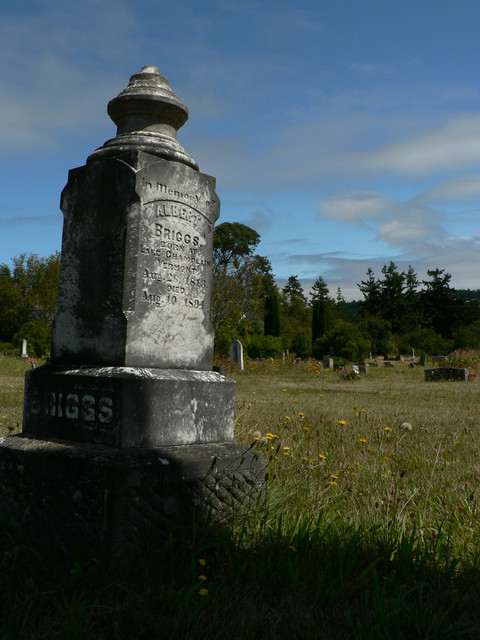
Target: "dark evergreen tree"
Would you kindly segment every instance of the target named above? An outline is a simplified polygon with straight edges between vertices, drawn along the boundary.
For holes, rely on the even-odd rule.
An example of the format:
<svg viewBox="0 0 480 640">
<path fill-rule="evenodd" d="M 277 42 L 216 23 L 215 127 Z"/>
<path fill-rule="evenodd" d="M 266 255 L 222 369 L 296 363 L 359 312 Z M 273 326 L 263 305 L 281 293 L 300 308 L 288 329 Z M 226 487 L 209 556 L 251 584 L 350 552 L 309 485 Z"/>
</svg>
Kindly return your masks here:
<svg viewBox="0 0 480 640">
<path fill-rule="evenodd" d="M 302 307 L 306 307 L 307 303 L 307 299 L 303 290 L 303 288 L 297 276 L 291 276 L 289 277 L 287 282 L 283 288 L 282 287 L 281 296 L 282 304 L 291 309 Z"/>
<path fill-rule="evenodd" d="M 313 284 L 309 295 L 311 299 L 309 304 L 313 304 L 314 301 L 334 301 L 330 296 L 328 287 L 324 279 L 320 275 Z"/>
<path fill-rule="evenodd" d="M 406 320 L 406 303 L 404 295 L 405 281 L 405 274 L 398 271 L 396 264 L 391 261 L 388 266 L 386 265 L 381 269 L 384 277 L 380 282 L 380 296 L 381 302 L 380 315 L 385 319 L 390 322 L 394 333 L 402 333 L 408 326 Z"/>
<path fill-rule="evenodd" d="M 381 307 L 381 285 L 380 281 L 376 279 L 372 269 L 368 268 L 366 275 L 367 277 L 366 281 L 361 281 L 361 284 L 357 284 L 364 297 L 364 300 L 362 305 L 364 314 L 374 316 L 380 313 Z"/>
<path fill-rule="evenodd" d="M 455 330 L 459 327 L 462 314 L 462 301 L 456 299 L 455 290 L 450 287 L 451 274 L 445 273 L 445 269 L 435 269 L 426 271 L 431 280 L 423 281 L 425 288 L 421 295 L 423 315 L 423 322 L 424 326 L 430 326 L 439 334 L 444 338 L 451 338 Z"/>
<path fill-rule="evenodd" d="M 313 300 L 312 309 L 312 344 L 326 332 L 333 327 L 335 320 L 335 308 L 333 302 L 329 300 Z"/>
<path fill-rule="evenodd" d="M 277 293 L 271 293 L 265 296 L 264 321 L 264 335 L 268 335 L 276 337 L 280 336 L 280 308 L 279 297 Z"/>
<path fill-rule="evenodd" d="M 297 276 L 290 276 L 286 284 L 282 289 L 280 298 L 281 304 L 281 335 L 286 348 L 292 349 L 292 345 L 294 336 L 299 333 L 309 334 L 311 327 L 311 312 L 302 286 Z"/>
</svg>

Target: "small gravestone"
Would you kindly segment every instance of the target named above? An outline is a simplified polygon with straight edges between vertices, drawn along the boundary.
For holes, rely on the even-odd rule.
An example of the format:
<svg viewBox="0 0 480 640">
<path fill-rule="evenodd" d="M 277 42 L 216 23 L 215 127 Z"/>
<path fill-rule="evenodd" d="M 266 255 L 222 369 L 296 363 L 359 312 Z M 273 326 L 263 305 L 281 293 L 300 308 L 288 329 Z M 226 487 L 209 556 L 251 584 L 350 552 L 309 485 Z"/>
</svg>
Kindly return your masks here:
<svg viewBox="0 0 480 640">
<path fill-rule="evenodd" d="M 387 361 L 384 361 L 384 366 L 387 367 L 394 367 L 394 363 L 389 360 L 385 360 Z"/>
<path fill-rule="evenodd" d="M 468 381 L 468 370 L 465 368 L 443 367 L 434 367 L 436 368 L 425 369 L 425 381 L 435 381 L 439 380 L 456 381 Z"/>
<path fill-rule="evenodd" d="M 427 355 L 424 353 L 422 353 L 420 357 L 419 364 L 421 366 L 426 366 L 427 359 Z"/>
<path fill-rule="evenodd" d="M 242 343 L 238 340 L 234 340 L 230 345 L 229 354 L 230 352 L 230 363 L 238 365 L 238 368 L 242 371 L 244 370 L 243 347 Z"/>
<path fill-rule="evenodd" d="M 53 325 L 50 363 L 26 372 L 22 435 L 4 438 L 0 446 L 0 518 L 11 522 L 26 534 L 67 549 L 79 543 L 91 552 L 141 548 L 157 535 L 168 535 L 174 526 L 206 513 L 210 519 L 243 506 L 260 488 L 265 468 L 261 455 L 233 442 L 234 382 L 213 370 L 213 332 L 210 320 L 213 230 L 220 208 L 214 178 L 199 172 L 197 162 L 177 143 L 177 130 L 187 121 L 188 111 L 156 67 L 148 66 L 132 77 L 128 86 L 108 104 L 108 113 L 117 125 L 117 135 L 92 154 L 83 167 L 71 170 L 61 200 L 64 222 L 58 309 Z"/>
<path fill-rule="evenodd" d="M 22 340 L 21 352 L 21 356 L 22 358 L 26 358 L 28 357 L 27 346 L 27 340 L 25 339 Z"/>
<path fill-rule="evenodd" d="M 359 373 L 366 374 L 368 373 L 369 367 L 368 363 L 364 362 L 359 362 L 354 364 L 358 367 Z"/>
<path fill-rule="evenodd" d="M 401 354 L 396 354 L 395 359 L 397 361 L 403 362 L 403 358 Z"/>
<path fill-rule="evenodd" d="M 324 357 L 322 361 L 322 364 L 323 368 L 328 369 L 332 369 L 333 367 L 333 359 L 328 357 Z"/>
<path fill-rule="evenodd" d="M 414 359 L 415 355 L 414 348 L 411 348 L 410 356 L 412 360 Z"/>
<path fill-rule="evenodd" d="M 432 356 L 432 363 L 434 364 L 441 363 L 445 363 L 447 360 L 447 356 L 442 355 L 438 355 L 436 356 Z"/>
</svg>

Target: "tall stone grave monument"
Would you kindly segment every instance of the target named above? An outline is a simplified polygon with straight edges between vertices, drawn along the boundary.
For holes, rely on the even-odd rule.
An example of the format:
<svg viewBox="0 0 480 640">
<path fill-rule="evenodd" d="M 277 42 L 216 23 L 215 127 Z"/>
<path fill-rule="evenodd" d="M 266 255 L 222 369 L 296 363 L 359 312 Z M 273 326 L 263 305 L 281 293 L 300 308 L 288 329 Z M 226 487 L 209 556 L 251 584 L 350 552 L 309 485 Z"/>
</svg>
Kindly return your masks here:
<svg viewBox="0 0 480 640">
<path fill-rule="evenodd" d="M 234 382 L 213 371 L 213 333 L 210 321 L 211 267 L 214 224 L 220 213 L 214 178 L 200 173 L 196 162 L 177 142 L 177 130 L 187 121 L 188 111 L 155 66 L 148 66 L 132 77 L 127 87 L 108 104 L 108 113 L 117 126 L 117 135 L 91 154 L 84 166 L 71 171 L 60 201 L 64 219 L 58 310 L 53 324 L 51 362 L 26 374 L 22 435 L 4 438 L 0 450 L 0 517 L 7 518 L 27 532 L 69 546 L 74 538 L 109 549 L 144 546 L 157 533 L 191 517 L 195 504 L 216 514 L 241 505 L 262 484 L 263 461 L 250 450 L 233 442 Z"/>
</svg>

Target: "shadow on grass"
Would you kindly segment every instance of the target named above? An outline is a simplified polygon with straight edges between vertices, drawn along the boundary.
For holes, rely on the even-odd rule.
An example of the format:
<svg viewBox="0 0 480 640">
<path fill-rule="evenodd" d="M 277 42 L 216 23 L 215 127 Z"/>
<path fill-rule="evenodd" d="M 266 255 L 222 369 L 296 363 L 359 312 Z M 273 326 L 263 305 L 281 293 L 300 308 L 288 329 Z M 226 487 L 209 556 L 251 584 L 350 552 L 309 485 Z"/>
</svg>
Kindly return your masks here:
<svg viewBox="0 0 480 640">
<path fill-rule="evenodd" d="M 339 529 L 321 522 L 289 529 L 278 520 L 275 525 L 265 520 L 254 530 L 247 526 L 228 531 L 208 528 L 184 529 L 135 556 L 101 559 L 58 555 L 55 550 L 17 542 L 16 533 L 3 526 L 0 533 L 0 567 L 1 611 L 0 636 L 2 640 L 35 639 L 124 640 L 191 639 L 278 639 L 473 638 L 480 637 L 480 575 L 475 562 L 462 566 L 451 556 L 446 539 L 419 545 L 417 536 L 389 539 L 377 529 L 366 531 Z"/>
</svg>

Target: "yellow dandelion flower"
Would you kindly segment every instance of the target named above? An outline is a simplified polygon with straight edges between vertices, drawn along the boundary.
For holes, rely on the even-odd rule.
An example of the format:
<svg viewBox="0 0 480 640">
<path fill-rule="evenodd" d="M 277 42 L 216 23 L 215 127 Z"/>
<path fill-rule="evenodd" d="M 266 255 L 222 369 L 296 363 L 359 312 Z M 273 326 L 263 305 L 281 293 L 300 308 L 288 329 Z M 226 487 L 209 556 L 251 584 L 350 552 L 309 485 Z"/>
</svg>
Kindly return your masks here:
<svg viewBox="0 0 480 640">
<path fill-rule="evenodd" d="M 284 445 L 283 450 L 287 451 L 291 449 L 290 448 L 289 446 L 285 446 Z"/>
<path fill-rule="evenodd" d="M 286 388 L 282 388 L 282 392 L 286 392 L 288 390 Z"/>
<path fill-rule="evenodd" d="M 287 420 L 288 420 L 292 419 L 288 416 L 285 416 L 286 421 Z"/>
<path fill-rule="evenodd" d="M 392 430 L 391 428 L 387 426 L 387 427 L 384 428 L 384 432 L 391 432 Z"/>
<path fill-rule="evenodd" d="M 304 413 L 302 412 L 298 412 L 298 415 L 301 417 L 305 416 L 304 415 Z"/>
<path fill-rule="evenodd" d="M 333 481 L 329 481 L 329 485 L 337 485 L 337 482 Z"/>
<path fill-rule="evenodd" d="M 322 459 L 326 459 L 326 456 L 320 453 L 319 452 L 318 457 Z"/>
<path fill-rule="evenodd" d="M 201 566 L 206 566 L 206 560 L 202 558 L 201 557 L 198 561 Z"/>
<path fill-rule="evenodd" d="M 200 588 L 198 593 L 202 596 L 206 596 L 208 593 L 208 589 L 204 588 Z"/>
<path fill-rule="evenodd" d="M 303 427 L 303 431 L 307 433 L 311 430 L 310 429 L 309 427 Z"/>
<path fill-rule="evenodd" d="M 353 405 L 352 407 L 353 409 L 357 409 L 359 407 L 357 405 Z"/>
<path fill-rule="evenodd" d="M 368 441 L 364 438 L 360 438 L 359 440 L 361 443 L 365 443 Z"/>
<path fill-rule="evenodd" d="M 208 578 L 204 575 L 201 575 L 197 578 L 201 581 L 206 581 L 207 579 Z"/>
<path fill-rule="evenodd" d="M 338 420 L 338 424 L 341 425 L 345 425 L 347 424 L 346 420 Z"/>
<path fill-rule="evenodd" d="M 332 473 L 330 477 L 334 479 L 338 479 L 338 476 L 337 475 Z"/>
</svg>

